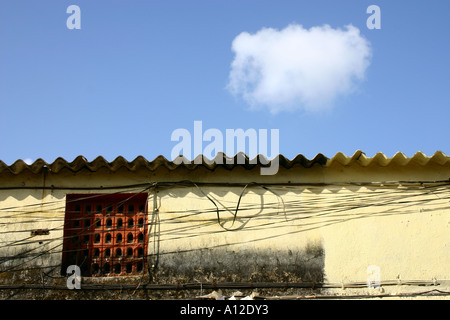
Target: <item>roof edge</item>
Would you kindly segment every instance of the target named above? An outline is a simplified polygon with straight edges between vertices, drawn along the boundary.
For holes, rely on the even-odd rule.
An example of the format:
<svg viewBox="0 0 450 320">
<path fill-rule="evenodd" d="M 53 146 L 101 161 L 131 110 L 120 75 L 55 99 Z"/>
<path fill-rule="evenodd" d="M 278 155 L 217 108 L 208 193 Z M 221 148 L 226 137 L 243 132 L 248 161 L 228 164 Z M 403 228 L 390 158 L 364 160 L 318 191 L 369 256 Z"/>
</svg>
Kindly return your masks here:
<svg viewBox="0 0 450 320">
<path fill-rule="evenodd" d="M 101 168 L 105 168 L 111 171 L 116 171 L 123 168 L 133 171 L 144 168 L 151 171 L 164 167 L 171 171 L 181 167 L 193 170 L 200 166 L 212 170 L 221 167 L 230 170 L 237 166 L 241 166 L 247 169 L 251 169 L 257 166 L 270 166 L 273 161 L 278 161 L 280 167 L 289 168 L 300 166 L 307 168 L 317 165 L 328 167 L 337 165 L 344 166 L 358 165 L 363 167 L 374 166 L 406 166 L 412 164 L 423 166 L 431 164 L 444 165 L 450 165 L 450 157 L 441 151 L 436 151 L 430 158 L 420 151 L 409 157 L 399 152 L 389 159 L 385 154 L 378 152 L 372 157 L 368 157 L 361 150 L 357 150 L 352 156 L 348 156 L 341 152 L 336 153 L 332 158 L 328 158 L 319 152 L 312 160 L 299 153 L 292 160 L 280 154 L 270 160 L 263 155 L 258 155 L 251 159 L 246 154 L 241 152 L 231 157 L 222 152 L 217 154 L 213 159 L 200 155 L 191 161 L 181 155 L 172 161 L 160 155 L 150 161 L 140 155 L 130 162 L 120 155 L 110 162 L 101 156 L 96 157 L 93 161 L 89 161 L 83 156 L 77 156 L 71 163 L 60 156 L 51 163 L 46 162 L 40 158 L 30 164 L 25 163 L 21 158 L 9 166 L 0 160 L 0 172 L 9 172 L 16 175 L 22 172 L 27 171 L 37 174 L 46 171 L 57 173 L 66 168 L 74 173 L 84 169 L 94 172 Z"/>
</svg>

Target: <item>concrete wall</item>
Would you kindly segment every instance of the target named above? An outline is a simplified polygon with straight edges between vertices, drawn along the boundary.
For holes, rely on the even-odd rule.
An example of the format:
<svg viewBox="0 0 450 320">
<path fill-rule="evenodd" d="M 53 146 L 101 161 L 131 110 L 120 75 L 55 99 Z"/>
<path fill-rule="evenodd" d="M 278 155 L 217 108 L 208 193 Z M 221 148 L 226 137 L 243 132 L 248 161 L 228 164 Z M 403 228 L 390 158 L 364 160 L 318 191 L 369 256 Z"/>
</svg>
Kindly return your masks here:
<svg viewBox="0 0 450 320">
<path fill-rule="evenodd" d="M 421 184 L 404 183 L 376 184 L 381 181 L 446 180 L 450 178 L 450 167 L 431 164 L 424 166 L 418 164 L 364 167 L 357 164 L 346 166 L 336 163 L 331 166 L 324 167 L 317 165 L 311 168 L 295 167 L 288 170 L 281 168 L 277 176 L 261 176 L 258 169 L 249 171 L 238 166 L 231 171 L 218 167 L 213 173 L 201 167 L 194 171 L 181 168 L 172 171 L 161 166 L 157 171 L 129 171 L 125 169 L 114 172 L 102 167 L 96 172 L 83 171 L 76 173 L 64 170 L 56 174 L 48 173 L 36 175 L 25 171 L 16 176 L 5 172 L 0 177 L 0 264 L 0 269 L 35 266 L 56 266 L 61 264 L 61 255 L 66 193 L 141 192 L 145 187 L 107 190 L 75 190 L 70 188 L 110 187 L 143 183 L 188 180 L 204 183 L 291 183 L 291 185 L 262 187 L 258 185 L 248 185 L 242 196 L 235 220 L 236 207 L 244 186 L 199 185 L 200 189 L 192 184 L 162 186 L 149 190 L 149 242 L 148 251 L 157 276 L 154 281 L 209 279 L 217 281 L 307 281 L 344 282 L 367 281 L 367 267 L 374 264 L 380 268 L 382 280 L 429 280 L 434 279 L 450 280 L 450 188 L 448 184 L 428 184 L 425 189 Z M 49 229 L 51 234 L 32 237 L 30 232 L 36 229 Z M 28 189 L 22 187 L 48 187 L 54 185 L 54 190 Z M 220 215 L 219 222 L 215 206 L 211 200 L 218 206 Z M 358 181 L 362 185 L 348 185 Z"/>
</svg>

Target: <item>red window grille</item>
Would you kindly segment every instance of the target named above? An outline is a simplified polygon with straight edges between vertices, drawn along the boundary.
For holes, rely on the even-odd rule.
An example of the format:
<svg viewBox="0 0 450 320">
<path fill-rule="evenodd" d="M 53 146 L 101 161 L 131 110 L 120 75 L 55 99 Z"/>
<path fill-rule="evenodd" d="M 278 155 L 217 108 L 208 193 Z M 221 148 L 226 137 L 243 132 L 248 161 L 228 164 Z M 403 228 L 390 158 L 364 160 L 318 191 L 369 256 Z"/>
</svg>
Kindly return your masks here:
<svg viewBox="0 0 450 320">
<path fill-rule="evenodd" d="M 68 265 L 76 265 L 80 267 L 82 276 L 98 276 L 102 277 L 141 274 L 145 272 L 147 259 L 147 193 L 122 193 L 118 194 L 67 194 L 66 199 L 66 206 L 61 274 L 65 274 Z"/>
</svg>

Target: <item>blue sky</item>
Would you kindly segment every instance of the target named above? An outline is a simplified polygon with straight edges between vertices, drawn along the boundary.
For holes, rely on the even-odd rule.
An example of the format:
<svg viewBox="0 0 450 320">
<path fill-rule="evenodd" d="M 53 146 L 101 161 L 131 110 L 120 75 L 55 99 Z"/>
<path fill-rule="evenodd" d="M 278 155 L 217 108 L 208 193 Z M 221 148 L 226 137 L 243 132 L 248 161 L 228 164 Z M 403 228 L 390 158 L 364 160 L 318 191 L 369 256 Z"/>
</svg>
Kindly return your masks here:
<svg viewBox="0 0 450 320">
<path fill-rule="evenodd" d="M 417 1 L 286 1 L 220 0 L 198 1 L 189 0 L 171 1 L 95 1 L 73 0 L 36 1 L 0 0 L 0 159 L 9 165 L 18 159 L 43 159 L 50 163 L 60 156 L 71 162 L 79 154 L 91 161 L 100 155 L 111 161 L 120 155 L 131 161 L 140 154 L 150 160 L 161 154 L 170 159 L 172 149 L 177 143 L 170 140 L 172 132 L 179 127 L 193 131 L 194 120 L 202 120 L 204 129 L 279 129 L 279 151 L 290 159 L 299 153 L 311 158 L 319 152 L 331 158 L 338 151 L 351 156 L 358 149 L 370 156 L 382 151 L 389 157 L 400 151 L 410 157 L 419 150 L 430 156 L 438 150 L 450 155 L 450 2 L 445 0 Z M 364 70 L 364 78 L 356 83 L 352 92 L 335 97 L 326 111 L 313 111 L 300 107 L 274 113 L 265 108 L 252 108 L 242 96 L 232 94 L 227 88 L 235 53 L 232 49 L 233 40 L 244 31 L 253 36 L 265 27 L 280 31 L 291 25 L 301 25 L 304 30 L 325 25 L 337 30 L 351 24 L 370 45 L 370 63 Z M 70 16 L 65 9 L 73 4 L 81 8 L 81 30 L 69 30 L 65 23 Z M 366 8 L 373 4 L 381 8 L 381 29 L 368 29 Z"/>
</svg>

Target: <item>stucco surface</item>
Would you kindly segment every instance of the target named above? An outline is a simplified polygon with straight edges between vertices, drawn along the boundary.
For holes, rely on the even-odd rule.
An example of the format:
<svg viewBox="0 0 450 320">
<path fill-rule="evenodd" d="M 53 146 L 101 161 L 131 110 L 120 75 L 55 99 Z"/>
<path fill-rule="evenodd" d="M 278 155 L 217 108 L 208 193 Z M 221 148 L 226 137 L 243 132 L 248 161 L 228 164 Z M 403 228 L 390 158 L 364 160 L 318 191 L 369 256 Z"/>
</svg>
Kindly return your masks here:
<svg viewBox="0 0 450 320">
<path fill-rule="evenodd" d="M 66 193 L 148 192 L 149 238 L 148 252 L 157 280 L 166 281 L 221 279 L 225 281 L 311 281 L 331 283 L 365 282 L 368 277 L 368 267 L 374 265 L 380 268 L 379 281 L 388 281 L 400 279 L 421 281 L 450 280 L 450 184 L 444 181 L 450 179 L 450 166 L 446 161 L 424 162 L 399 162 L 388 165 L 333 162 L 326 166 L 316 164 L 310 167 L 298 166 L 283 168 L 274 176 L 261 176 L 257 168 L 249 170 L 238 166 L 230 170 L 219 167 L 212 171 L 202 167 L 192 170 L 180 167 L 174 171 L 163 166 L 155 170 L 122 168 L 114 171 L 102 167 L 95 171 L 61 169 L 58 173 L 46 172 L 37 174 L 26 170 L 19 174 L 3 171 L 0 178 L 0 254 L 3 269 L 25 266 L 53 266 L 61 263 L 61 256 Z M 37 229 L 50 229 L 49 235 L 30 237 L 30 232 Z"/>
</svg>

